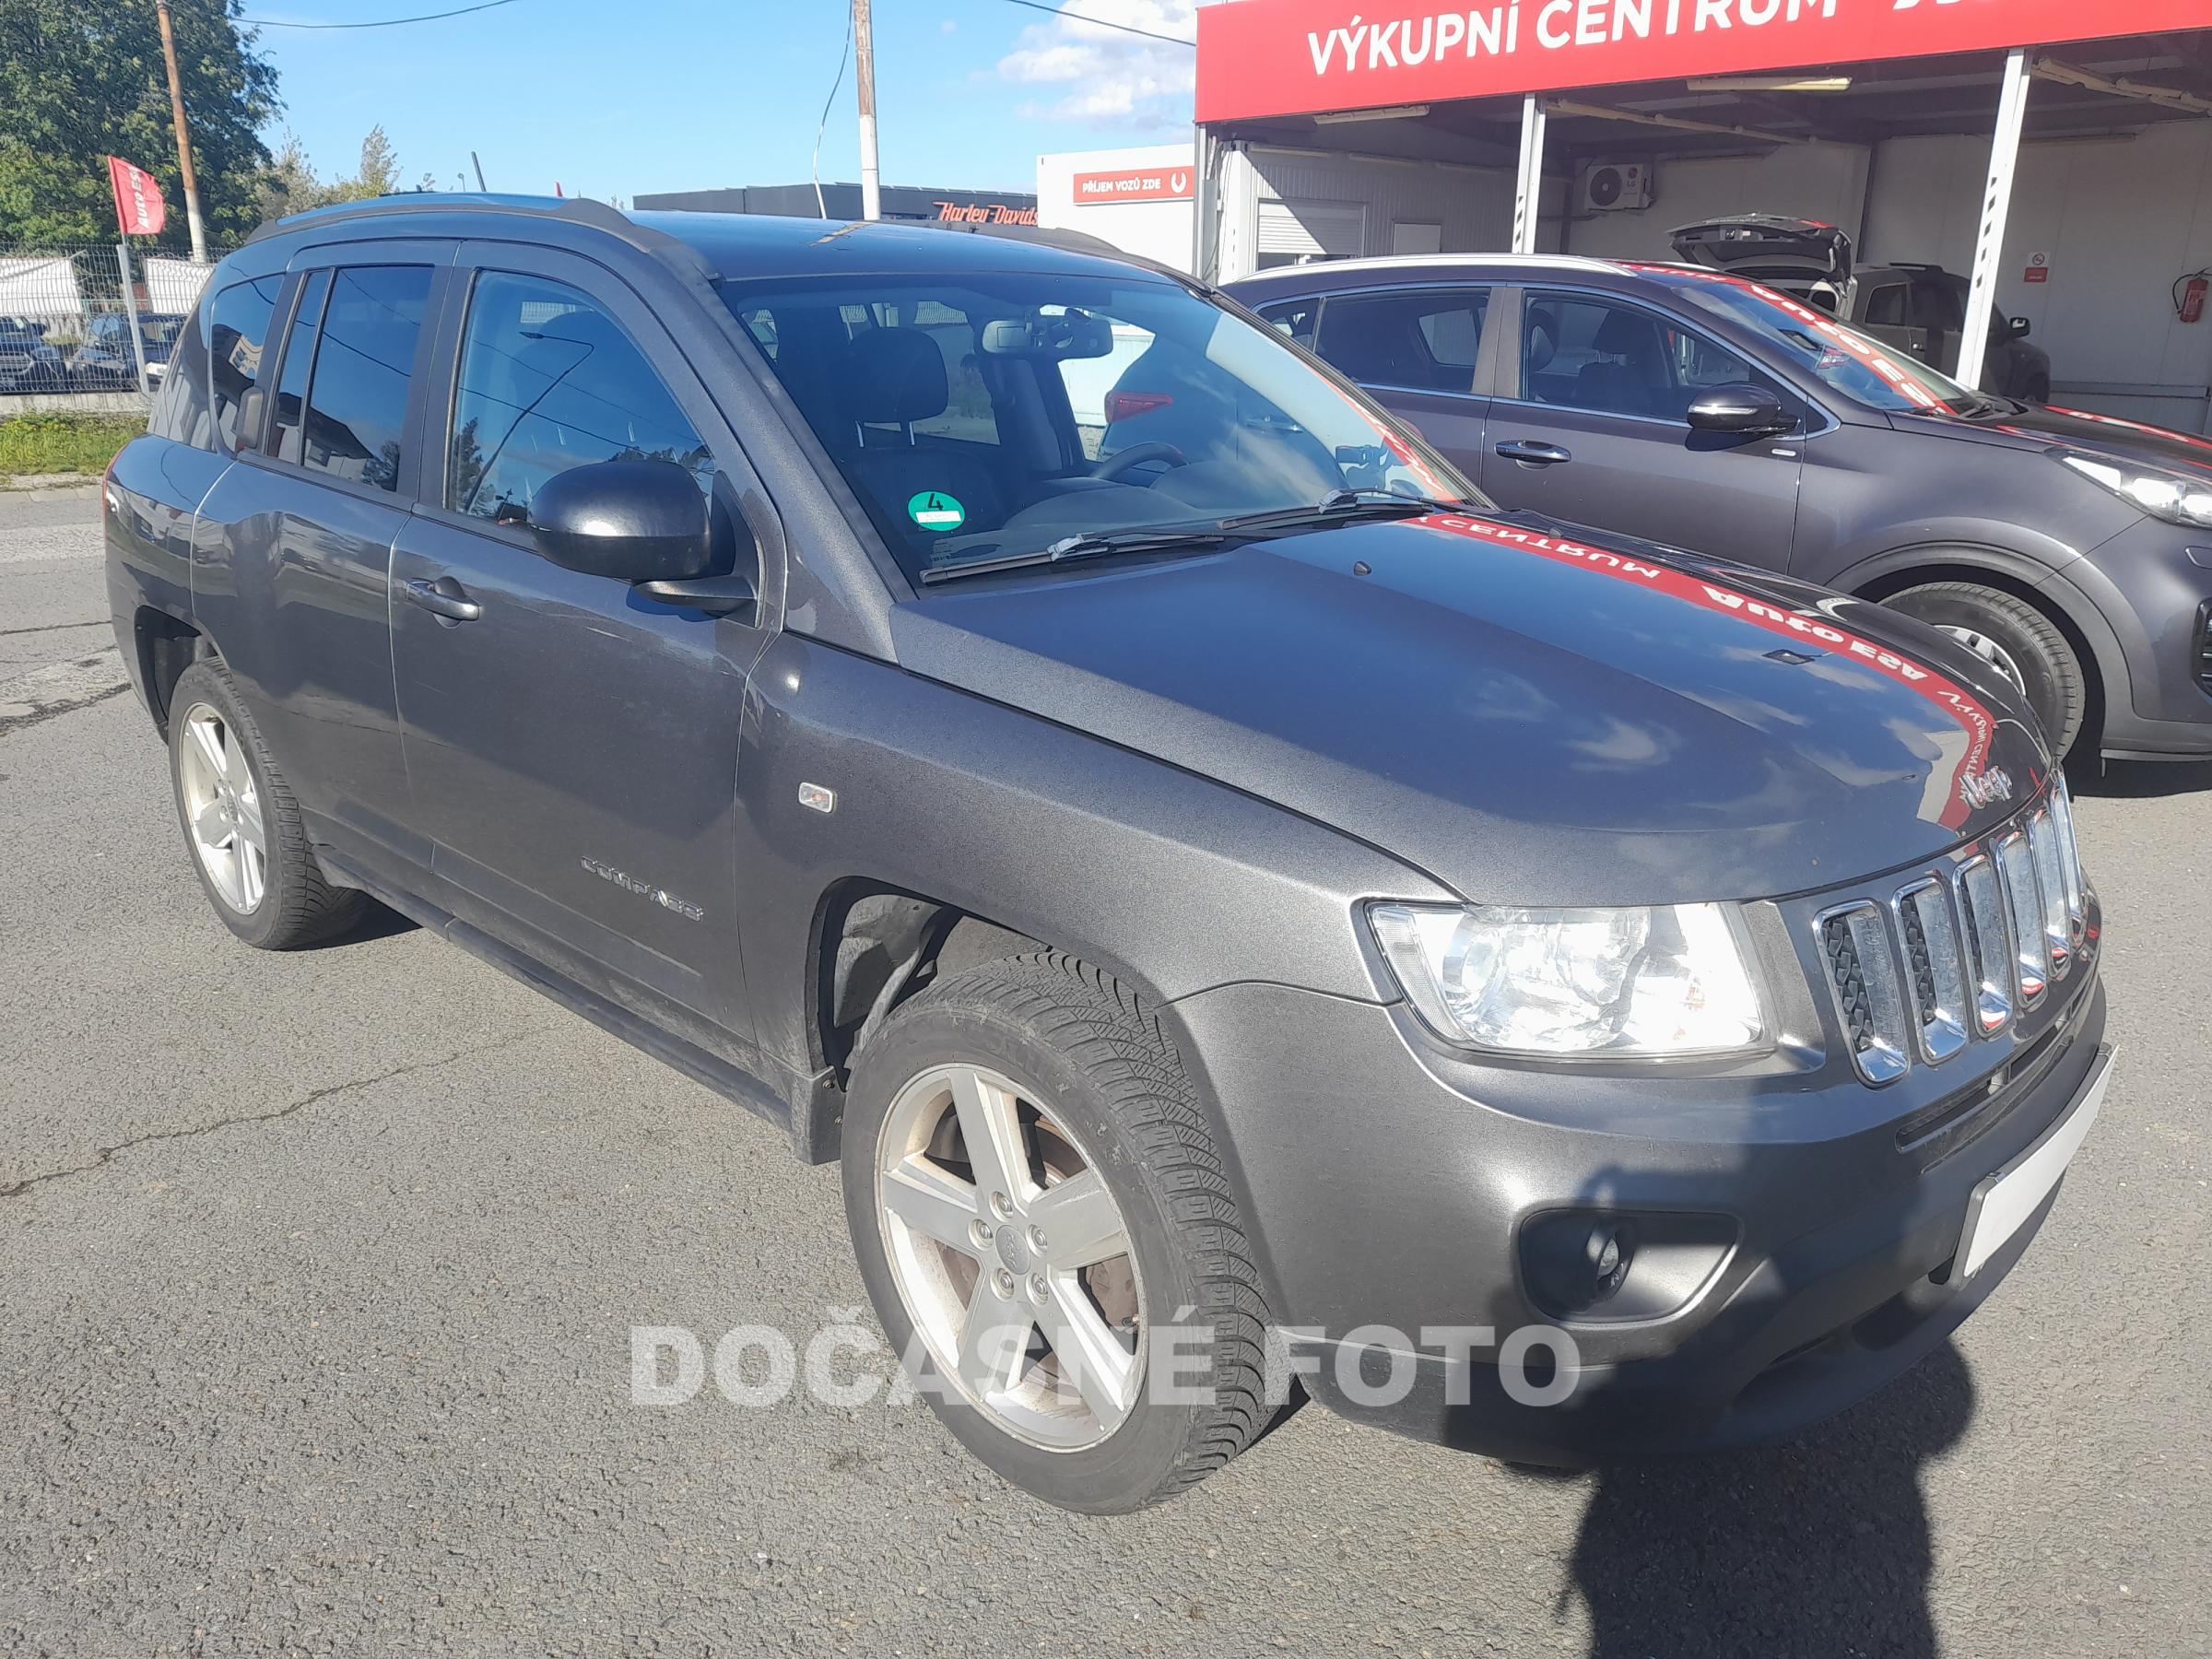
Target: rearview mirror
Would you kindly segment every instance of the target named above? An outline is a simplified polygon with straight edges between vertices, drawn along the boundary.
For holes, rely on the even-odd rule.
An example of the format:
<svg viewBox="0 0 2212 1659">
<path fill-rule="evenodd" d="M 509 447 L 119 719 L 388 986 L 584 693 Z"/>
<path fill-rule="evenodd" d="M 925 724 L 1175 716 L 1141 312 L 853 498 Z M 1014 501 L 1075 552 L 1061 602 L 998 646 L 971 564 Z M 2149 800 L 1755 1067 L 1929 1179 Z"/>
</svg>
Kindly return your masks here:
<svg viewBox="0 0 2212 1659">
<path fill-rule="evenodd" d="M 1055 306 L 1037 308 L 1021 316 L 991 320 L 979 333 L 981 352 L 989 356 L 1031 357 L 1060 360 L 1101 358 L 1110 355 L 1113 347 L 1111 325 L 1107 320 L 1077 309 Z"/>
<path fill-rule="evenodd" d="M 2005 337 L 2009 339 L 2025 337 L 2030 334 L 2031 325 L 2029 318 L 2025 316 L 2012 316 L 2006 322 Z"/>
<path fill-rule="evenodd" d="M 527 524 L 538 549 L 550 562 L 567 569 L 628 582 L 681 580 L 705 575 L 712 565 L 712 540 L 707 500 L 690 472 L 671 461 L 604 461 L 567 469 L 541 484 L 530 504 Z"/>
<path fill-rule="evenodd" d="M 1796 424 L 1776 395 L 1766 388 L 1749 383 L 1724 385 L 1702 391 L 1689 406 L 1685 418 L 1693 429 L 1748 436 L 1778 434 L 1789 430 Z"/>
</svg>

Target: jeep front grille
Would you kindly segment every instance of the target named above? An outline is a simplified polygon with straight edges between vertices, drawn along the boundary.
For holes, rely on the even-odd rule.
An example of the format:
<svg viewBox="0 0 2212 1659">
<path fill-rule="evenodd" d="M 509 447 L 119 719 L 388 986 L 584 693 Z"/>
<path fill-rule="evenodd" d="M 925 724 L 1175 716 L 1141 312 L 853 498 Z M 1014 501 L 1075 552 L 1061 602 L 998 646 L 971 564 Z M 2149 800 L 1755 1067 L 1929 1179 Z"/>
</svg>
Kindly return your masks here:
<svg viewBox="0 0 2212 1659">
<path fill-rule="evenodd" d="M 2076 841 L 2070 799 L 2061 778 L 2040 805 L 1982 846 L 1968 849 L 1939 869 L 1916 874 L 1885 898 L 1863 897 L 1823 910 L 1815 922 L 1832 1004 L 1857 1071 L 1870 1084 L 1891 1082 L 1915 1064 L 1941 1065 L 1978 1040 L 2002 1033 L 2019 1011 L 2039 1006 L 2052 983 L 2067 974 L 2087 940 L 2088 895 Z"/>
</svg>

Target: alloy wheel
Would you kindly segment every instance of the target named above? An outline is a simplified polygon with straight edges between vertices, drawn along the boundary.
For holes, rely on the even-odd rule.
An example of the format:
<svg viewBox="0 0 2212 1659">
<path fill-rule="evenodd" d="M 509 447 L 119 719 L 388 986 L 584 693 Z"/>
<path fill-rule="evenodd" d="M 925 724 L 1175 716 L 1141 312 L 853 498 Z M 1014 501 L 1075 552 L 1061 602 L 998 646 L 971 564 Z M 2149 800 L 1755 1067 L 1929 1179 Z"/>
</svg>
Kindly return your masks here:
<svg viewBox="0 0 2212 1659">
<path fill-rule="evenodd" d="M 939 1372 L 997 1427 L 1027 1442 L 1055 1452 L 1078 1451 L 1104 1441 L 1124 1424 L 1137 1400 L 1146 1352 L 1145 1300 L 1127 1224 L 1103 1177 L 1075 1135 L 1030 1091 L 994 1071 L 950 1064 L 919 1074 L 894 1097 L 878 1140 L 876 1186 L 886 1252 L 903 1303 Z"/>
<path fill-rule="evenodd" d="M 2025 677 L 2011 653 L 1994 639 L 1976 629 L 1960 625 L 1940 624 L 1941 630 L 1996 669 L 2018 690 L 2026 693 Z"/>
<path fill-rule="evenodd" d="M 253 912 L 265 892 L 267 870 L 266 831 L 258 788 L 236 735 L 218 710 L 203 702 L 193 706 L 183 716 L 179 780 L 184 818 L 195 852 L 213 888 L 226 906 L 242 916 Z"/>
</svg>

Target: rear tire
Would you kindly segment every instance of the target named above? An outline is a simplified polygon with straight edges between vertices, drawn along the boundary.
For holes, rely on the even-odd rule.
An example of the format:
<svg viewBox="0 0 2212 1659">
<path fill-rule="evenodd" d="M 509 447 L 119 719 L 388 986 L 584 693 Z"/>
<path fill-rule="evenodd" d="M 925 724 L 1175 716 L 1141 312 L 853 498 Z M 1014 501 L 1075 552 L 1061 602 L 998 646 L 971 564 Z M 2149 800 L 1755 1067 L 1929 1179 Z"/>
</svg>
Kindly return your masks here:
<svg viewBox="0 0 2212 1659">
<path fill-rule="evenodd" d="M 313 856 L 294 797 L 220 663 L 203 660 L 183 671 L 169 699 L 172 787 L 188 853 L 217 914 L 238 938 L 261 949 L 291 949 L 328 940 L 358 925 L 369 900 L 363 893 L 329 883 Z"/>
<path fill-rule="evenodd" d="M 2088 700 L 2087 681 L 2077 654 L 2055 622 L 2033 605 L 2007 592 L 1970 582 L 1945 581 L 1909 588 L 1888 596 L 1887 606 L 1947 633 L 1983 658 L 2020 689 L 2036 714 L 2054 757 L 2064 757 L 2082 735 Z"/>
<path fill-rule="evenodd" d="M 1112 978 L 1062 954 L 1041 953 L 990 962 L 931 986 L 900 1007 L 858 1056 L 843 1124 L 842 1176 L 849 1223 L 863 1278 L 895 1349 L 916 1363 L 925 1397 L 958 1439 L 1003 1478 L 1062 1508 L 1101 1514 L 1132 1512 L 1182 1491 L 1227 1464 L 1271 1425 L 1263 1382 L 1267 1312 L 1239 1213 L 1198 1095 L 1158 1019 Z M 1097 1355 L 1108 1398 L 1060 1387 L 1063 1350 Z M 1176 1375 L 1209 1400 L 1162 1398 L 1171 1326 Z M 1005 1358 L 978 1359 L 977 1329 L 1015 1331 Z M 970 1123 L 998 1126 L 1000 1151 L 971 1156 Z M 916 1182 L 944 1201 L 925 1214 L 910 1193 Z M 1086 1201 L 1083 1220 L 1070 1219 L 1069 1195 Z"/>
</svg>

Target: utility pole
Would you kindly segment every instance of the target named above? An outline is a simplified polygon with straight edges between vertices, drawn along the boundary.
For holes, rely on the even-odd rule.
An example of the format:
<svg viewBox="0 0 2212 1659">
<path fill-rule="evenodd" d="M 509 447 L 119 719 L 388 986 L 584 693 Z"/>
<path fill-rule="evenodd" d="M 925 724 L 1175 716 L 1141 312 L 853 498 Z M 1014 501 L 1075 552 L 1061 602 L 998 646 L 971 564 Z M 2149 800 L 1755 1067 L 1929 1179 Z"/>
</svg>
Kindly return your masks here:
<svg viewBox="0 0 2212 1659">
<path fill-rule="evenodd" d="M 168 0 L 156 0 L 159 32 L 164 53 L 189 230 L 193 261 L 198 264 L 206 264 L 206 238 L 191 152 L 188 127 Z"/>
<path fill-rule="evenodd" d="M 875 78 L 870 0 L 852 0 L 859 117 L 863 203 L 863 218 L 871 221 L 880 219 L 880 179 L 877 153 Z"/>
</svg>

